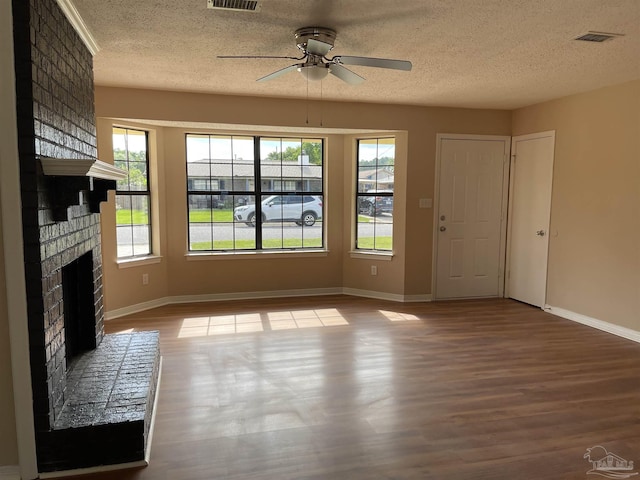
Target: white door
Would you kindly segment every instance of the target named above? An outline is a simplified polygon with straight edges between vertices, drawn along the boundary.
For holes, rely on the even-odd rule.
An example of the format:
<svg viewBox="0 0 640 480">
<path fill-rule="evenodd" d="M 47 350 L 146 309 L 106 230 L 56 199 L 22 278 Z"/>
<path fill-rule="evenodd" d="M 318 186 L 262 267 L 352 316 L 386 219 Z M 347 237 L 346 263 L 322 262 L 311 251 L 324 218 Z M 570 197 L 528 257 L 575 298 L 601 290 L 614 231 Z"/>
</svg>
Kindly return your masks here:
<svg viewBox="0 0 640 480">
<path fill-rule="evenodd" d="M 507 284 L 507 296 L 514 299 L 539 307 L 544 307 L 546 296 L 548 247 L 555 137 L 554 132 L 543 133 L 513 137 L 512 145 L 511 184 L 509 206 L 509 241 Z"/>
<path fill-rule="evenodd" d="M 454 136 L 438 135 L 439 174 L 437 208 L 435 263 L 436 267 L 434 293 L 437 299 L 499 296 L 503 294 L 504 242 L 506 229 L 503 220 L 503 211 L 506 207 L 506 188 L 510 137 Z"/>
</svg>

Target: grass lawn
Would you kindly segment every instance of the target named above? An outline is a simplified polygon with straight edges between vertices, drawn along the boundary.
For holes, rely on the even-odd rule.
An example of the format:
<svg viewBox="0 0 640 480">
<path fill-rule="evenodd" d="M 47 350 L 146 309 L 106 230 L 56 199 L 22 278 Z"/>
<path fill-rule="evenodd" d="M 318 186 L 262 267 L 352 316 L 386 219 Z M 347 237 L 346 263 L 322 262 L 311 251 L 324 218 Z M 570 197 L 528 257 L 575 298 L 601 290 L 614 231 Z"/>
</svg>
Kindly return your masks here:
<svg viewBox="0 0 640 480">
<path fill-rule="evenodd" d="M 233 240 L 218 240 L 213 242 L 208 241 L 191 243 L 191 250 L 196 251 L 238 249 L 255 249 L 255 240 L 235 240 L 235 248 Z M 320 248 L 322 245 L 322 241 L 320 238 L 316 239 L 304 239 L 304 246 L 301 239 L 297 238 L 287 238 L 283 239 L 267 239 L 263 240 L 263 249 L 276 248 L 306 248 Z"/>
<path fill-rule="evenodd" d="M 148 213 L 141 210 L 120 209 L 116 211 L 116 223 L 120 225 L 125 224 L 130 224 L 145 225 L 149 223 L 148 218 Z M 189 212 L 189 221 L 193 223 L 206 223 L 211 222 L 211 210 L 193 210 Z M 232 210 L 219 210 L 213 209 L 213 222 L 233 222 L 233 214 Z"/>
<path fill-rule="evenodd" d="M 229 209 L 222 210 L 214 209 L 212 210 L 193 210 L 189 211 L 189 222 L 194 223 L 207 223 L 212 221 L 211 214 L 213 211 L 213 222 L 233 222 L 233 211 Z"/>
<path fill-rule="evenodd" d="M 368 249 L 385 250 L 392 251 L 392 237 L 377 237 L 374 247 L 374 237 L 364 237 L 358 239 L 358 249 Z"/>
<path fill-rule="evenodd" d="M 116 224 L 119 225 L 135 224 L 136 225 L 146 225 L 149 223 L 148 214 L 147 212 L 140 210 L 120 209 L 116 209 Z"/>
</svg>

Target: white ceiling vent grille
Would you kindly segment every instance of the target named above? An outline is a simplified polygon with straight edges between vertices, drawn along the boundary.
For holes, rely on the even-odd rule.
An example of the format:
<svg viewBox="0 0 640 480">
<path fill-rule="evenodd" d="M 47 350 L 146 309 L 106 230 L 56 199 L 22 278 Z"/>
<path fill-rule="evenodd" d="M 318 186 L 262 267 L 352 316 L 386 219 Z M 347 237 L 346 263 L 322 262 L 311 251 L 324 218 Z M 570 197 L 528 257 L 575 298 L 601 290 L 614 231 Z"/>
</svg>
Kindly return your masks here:
<svg viewBox="0 0 640 480">
<path fill-rule="evenodd" d="M 246 11 L 253 12 L 259 10 L 259 1 L 247 0 L 207 0 L 207 8 L 212 9 L 217 9 L 239 11 Z"/>
<path fill-rule="evenodd" d="M 624 34 L 612 33 L 590 31 L 582 35 L 575 38 L 575 40 L 590 42 L 601 43 L 612 39 L 616 37 L 624 36 Z"/>
</svg>

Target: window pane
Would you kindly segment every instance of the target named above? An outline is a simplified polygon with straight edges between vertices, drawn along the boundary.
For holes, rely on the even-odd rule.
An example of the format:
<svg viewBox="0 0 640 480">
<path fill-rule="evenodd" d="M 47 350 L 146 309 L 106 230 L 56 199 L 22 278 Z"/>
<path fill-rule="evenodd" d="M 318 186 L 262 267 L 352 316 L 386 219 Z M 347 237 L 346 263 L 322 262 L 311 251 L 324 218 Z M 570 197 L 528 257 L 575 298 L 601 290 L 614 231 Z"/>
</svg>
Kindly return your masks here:
<svg viewBox="0 0 640 480">
<path fill-rule="evenodd" d="M 117 252 L 118 258 L 140 255 L 147 255 L 151 253 L 151 245 L 150 202 L 148 173 L 147 132 L 143 131 L 115 127 L 112 131 L 114 166 L 127 171 L 127 178 L 116 181 L 116 218 Z M 146 194 L 132 194 L 137 192 L 146 192 Z"/>
<path fill-rule="evenodd" d="M 116 225 L 117 247 L 117 258 L 132 256 L 133 254 L 133 233 L 130 225 Z"/>
<path fill-rule="evenodd" d="M 322 166 L 323 162 L 322 140 L 318 139 L 302 139 L 302 165 L 308 165 L 306 164 L 313 165 Z"/>
<path fill-rule="evenodd" d="M 232 154 L 232 142 L 230 136 L 221 136 L 217 135 L 215 136 L 210 136 L 210 160 L 213 161 L 227 160 L 230 161 L 233 159 Z"/>
<path fill-rule="evenodd" d="M 209 143 L 209 135 L 188 135 L 186 139 L 187 153 L 187 162 L 210 162 Z"/>
<path fill-rule="evenodd" d="M 189 249 L 197 251 L 208 250 L 212 250 L 213 239 L 212 228 L 212 223 L 201 222 L 199 223 L 189 223 Z"/>
<path fill-rule="evenodd" d="M 205 140 L 209 143 L 210 159 L 198 159 L 188 154 L 190 161 L 187 165 L 189 201 L 190 247 L 213 250 L 271 248 L 301 248 L 305 246 L 322 247 L 322 197 L 307 195 L 304 199 L 298 192 L 321 193 L 323 188 L 322 173 L 322 139 L 316 139 L 208 135 Z M 202 227 L 208 226 L 209 233 L 191 228 L 197 221 L 195 210 L 209 209 L 208 217 L 201 219 Z M 255 182 L 255 169 L 258 165 L 261 179 L 259 185 Z M 254 160 L 255 141 L 260 149 L 260 158 Z M 257 233 L 262 233 L 262 245 L 257 243 Z M 191 135 L 187 135 L 187 151 L 191 146 Z M 205 237 L 200 244 L 195 240 L 198 235 Z M 192 143 L 202 142 L 203 138 L 195 138 Z M 255 206 L 256 198 L 260 199 L 259 209 Z M 262 218 L 257 218 L 260 209 Z M 257 195 L 252 194 L 257 189 Z"/>
<path fill-rule="evenodd" d="M 128 162 L 128 180 L 129 186 L 128 190 L 133 191 L 146 191 L 148 186 L 147 185 L 147 166 L 146 162 L 139 162 Z"/>
<path fill-rule="evenodd" d="M 189 223 L 211 223 L 213 219 L 213 215 L 212 208 L 213 200 L 211 195 L 188 195 L 188 201 Z"/>
<path fill-rule="evenodd" d="M 356 200 L 357 227 L 356 232 L 356 248 L 363 249 L 392 251 L 394 173 L 395 153 L 395 138 L 382 138 L 380 139 L 367 139 L 359 140 L 358 145 Z"/>
<path fill-rule="evenodd" d="M 362 249 L 392 251 L 392 233 L 393 225 L 392 221 L 381 222 L 376 219 L 366 218 L 360 217 L 357 221 L 357 248 Z"/>
<path fill-rule="evenodd" d="M 117 245 L 117 253 L 118 257 L 125 257 L 135 255 L 145 255 L 151 253 L 150 223 L 149 220 L 149 197 L 146 195 L 122 195 L 118 194 L 116 197 L 116 223 Z"/>
<path fill-rule="evenodd" d="M 150 230 L 149 225 L 133 225 L 133 255 L 146 255 L 150 253 Z"/>
<path fill-rule="evenodd" d="M 263 248 L 287 248 L 322 247 L 322 221 L 323 204 L 321 196 L 302 195 L 276 195 L 274 196 L 265 196 L 262 203 L 264 222 L 262 228 Z"/>
</svg>

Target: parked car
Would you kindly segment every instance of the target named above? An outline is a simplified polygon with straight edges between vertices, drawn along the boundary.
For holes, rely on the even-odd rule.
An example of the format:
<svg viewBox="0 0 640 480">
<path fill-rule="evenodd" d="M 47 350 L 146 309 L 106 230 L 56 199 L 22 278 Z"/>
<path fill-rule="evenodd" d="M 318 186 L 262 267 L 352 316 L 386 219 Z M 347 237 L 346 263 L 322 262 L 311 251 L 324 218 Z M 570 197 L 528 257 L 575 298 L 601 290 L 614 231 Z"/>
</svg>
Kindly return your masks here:
<svg viewBox="0 0 640 480">
<path fill-rule="evenodd" d="M 311 226 L 315 224 L 316 220 L 322 218 L 322 201 L 321 197 L 306 195 L 273 195 L 268 197 L 261 202 L 262 218 L 262 222 L 285 221 L 295 222 L 298 226 Z M 249 226 L 255 226 L 255 205 L 251 205 L 239 206 L 234 209 L 234 217 L 236 221 L 243 222 Z"/>
<path fill-rule="evenodd" d="M 366 194 L 373 194 L 370 196 L 359 196 L 358 209 L 360 213 L 372 216 L 378 215 L 382 213 L 393 213 L 393 196 L 374 195 L 378 193 L 393 193 L 393 190 L 368 190 Z"/>
</svg>

